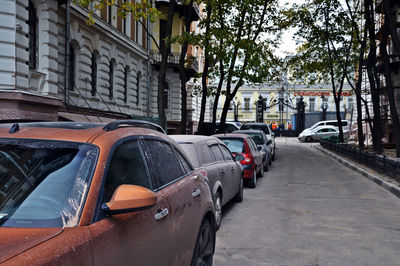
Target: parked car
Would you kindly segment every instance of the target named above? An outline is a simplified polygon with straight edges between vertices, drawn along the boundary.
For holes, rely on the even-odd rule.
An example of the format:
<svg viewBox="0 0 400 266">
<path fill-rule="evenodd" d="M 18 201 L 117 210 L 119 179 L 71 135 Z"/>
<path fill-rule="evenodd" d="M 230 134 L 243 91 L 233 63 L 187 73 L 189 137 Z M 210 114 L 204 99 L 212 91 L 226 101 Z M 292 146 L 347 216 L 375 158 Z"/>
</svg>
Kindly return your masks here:
<svg viewBox="0 0 400 266">
<path fill-rule="evenodd" d="M 255 143 L 260 149 L 259 149 L 262 155 L 263 159 L 263 167 L 265 172 L 269 172 L 269 167 L 272 163 L 272 158 L 271 153 L 273 149 L 272 144 L 272 140 L 267 138 L 266 134 L 261 130 L 237 130 L 239 131 L 234 131 L 233 133 L 249 135 Z"/>
<path fill-rule="evenodd" d="M 275 134 L 273 133 L 271 127 L 264 123 L 244 123 L 240 128 L 240 130 L 260 130 L 264 131 L 268 139 L 272 141 L 271 146 L 271 156 L 273 162 L 275 159 L 276 149 L 275 138 Z"/>
<path fill-rule="evenodd" d="M 235 134 L 231 133 L 229 134 L 219 134 L 214 136 L 222 140 L 232 153 L 236 156 L 236 154 L 241 154 L 244 156 L 244 160 L 240 161 L 241 165 L 243 166 L 244 172 L 244 178 L 249 188 L 256 188 L 257 176 L 263 177 L 264 171 L 263 165 L 262 156 L 257 146 L 251 138 L 250 136 L 243 134 Z"/>
<path fill-rule="evenodd" d="M 333 126 L 338 127 L 339 125 L 338 120 L 326 120 L 324 121 L 320 121 L 314 124 L 310 127 L 303 130 L 300 134 L 306 134 L 311 131 L 312 131 L 318 127 L 323 126 Z M 348 120 L 342 120 L 341 122 L 343 130 L 349 130 L 350 128 L 350 121 Z"/>
<path fill-rule="evenodd" d="M 195 169 L 177 143 L 164 134 L 135 124 L 131 126 L 129 121 L 117 121 L 109 124 L 63 122 L 4 125 L 0 127 L 0 262 L 12 265 L 130 265 L 134 263 L 140 265 L 212 265 L 215 242 L 215 221 L 213 201 L 206 178 L 201 171 Z"/>
<path fill-rule="evenodd" d="M 307 142 L 316 141 L 320 140 L 323 137 L 334 136 L 338 136 L 339 134 L 339 130 L 338 128 L 334 126 L 324 125 L 325 126 L 321 126 L 317 127 L 310 131 L 303 132 L 298 136 L 298 140 Z M 349 136 L 349 131 L 345 130 L 343 131 L 344 135 L 344 137 L 346 140 Z"/>
<path fill-rule="evenodd" d="M 199 131 L 198 131 L 194 134 L 198 135 L 202 135 L 209 136 L 216 134 L 225 133 L 230 133 L 236 130 L 239 130 L 239 125 L 238 127 L 237 122 L 226 122 L 224 128 L 220 128 L 220 123 L 218 122 L 217 121 L 214 128 L 213 125 L 211 122 L 204 122 L 203 126 L 203 130 Z"/>
<path fill-rule="evenodd" d="M 217 138 L 209 136 L 177 135 L 171 135 L 170 137 L 176 141 L 181 146 L 188 156 L 195 168 L 200 168 L 207 171 L 208 182 L 214 201 L 216 221 L 217 228 L 219 228 L 221 223 L 222 206 L 223 206 L 232 199 L 238 202 L 243 202 L 243 179 L 244 173 L 240 161 L 245 159 L 242 155 L 238 154 L 234 157 L 232 154 L 223 142 Z"/>
</svg>

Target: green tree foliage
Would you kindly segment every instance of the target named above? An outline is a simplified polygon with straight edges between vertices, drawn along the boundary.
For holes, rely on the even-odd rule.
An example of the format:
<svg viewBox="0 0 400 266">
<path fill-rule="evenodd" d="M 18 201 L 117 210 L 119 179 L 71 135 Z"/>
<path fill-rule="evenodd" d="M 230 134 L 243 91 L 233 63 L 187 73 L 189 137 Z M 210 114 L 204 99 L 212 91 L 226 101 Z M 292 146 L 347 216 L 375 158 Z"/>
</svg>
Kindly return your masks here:
<svg viewBox="0 0 400 266">
<path fill-rule="evenodd" d="M 303 79 L 311 74 L 316 74 L 313 78 L 308 80 L 311 84 L 317 82 L 331 83 L 336 107 L 337 119 L 341 120 L 340 113 L 341 95 L 346 79 L 354 80 L 355 67 L 358 61 L 358 52 L 357 48 L 359 45 L 354 37 L 355 31 L 349 11 L 342 1 L 336 0 L 307 0 L 304 4 L 298 5 L 296 4 L 291 8 L 283 12 L 286 16 L 285 26 L 295 26 L 297 42 L 300 44 L 297 54 L 289 60 L 289 65 L 293 72 L 293 78 L 298 79 Z M 343 142 L 343 132 L 340 126 L 340 141 Z"/>
<path fill-rule="evenodd" d="M 273 47 L 278 47 L 277 36 L 280 31 L 279 27 L 276 26 L 279 21 L 279 11 L 277 1 L 263 0 L 242 0 L 244 1 L 235 0 L 231 1 L 215 0 L 206 1 L 206 15 L 200 25 L 203 30 L 198 45 L 204 49 L 205 55 L 205 66 L 202 78 L 202 90 L 203 100 L 201 113 L 205 113 L 205 102 L 204 98 L 208 95 L 214 95 L 215 99 L 213 109 L 213 121 L 215 124 L 217 105 L 223 89 L 226 98 L 221 115 L 221 126 L 224 126 L 231 101 L 235 96 L 239 88 L 246 82 L 261 82 L 270 79 L 273 75 L 271 66 L 279 61 L 273 56 Z M 205 81 L 208 77 L 218 82 L 217 86 L 210 89 Z M 200 129 L 204 118 L 201 116 L 199 125 Z"/>
</svg>

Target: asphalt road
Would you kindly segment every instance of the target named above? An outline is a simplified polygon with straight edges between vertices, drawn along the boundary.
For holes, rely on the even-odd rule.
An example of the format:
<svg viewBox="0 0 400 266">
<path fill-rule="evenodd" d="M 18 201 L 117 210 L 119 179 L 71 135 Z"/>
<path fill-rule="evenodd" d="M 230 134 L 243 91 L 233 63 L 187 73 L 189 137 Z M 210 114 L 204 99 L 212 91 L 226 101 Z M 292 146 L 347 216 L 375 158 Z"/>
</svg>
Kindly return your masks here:
<svg viewBox="0 0 400 266">
<path fill-rule="evenodd" d="M 296 139 L 277 138 L 277 155 L 269 172 L 265 173 L 263 178 L 259 178 L 255 189 L 246 188 L 244 192 L 244 201 L 240 203 L 230 203 L 224 208 L 221 227 L 217 233 L 216 252 L 214 256 L 214 265 L 244 266 L 249 265 L 400 265 L 400 199 L 369 180 L 347 168 L 313 148 L 308 144 L 298 143 Z"/>
</svg>

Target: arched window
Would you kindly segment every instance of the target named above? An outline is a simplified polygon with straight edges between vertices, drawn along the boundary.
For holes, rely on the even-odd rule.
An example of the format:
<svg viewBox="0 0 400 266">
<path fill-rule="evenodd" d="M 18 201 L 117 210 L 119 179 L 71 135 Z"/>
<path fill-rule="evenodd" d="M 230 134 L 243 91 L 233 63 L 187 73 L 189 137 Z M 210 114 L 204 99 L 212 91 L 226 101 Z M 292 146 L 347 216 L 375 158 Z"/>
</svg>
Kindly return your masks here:
<svg viewBox="0 0 400 266">
<path fill-rule="evenodd" d="M 164 109 L 168 109 L 169 107 L 169 86 L 167 82 L 164 82 L 163 95 L 163 103 Z"/>
<path fill-rule="evenodd" d="M 95 96 L 97 91 L 97 63 L 98 53 L 96 50 L 92 52 L 91 61 L 91 92 L 92 96 Z"/>
<path fill-rule="evenodd" d="M 29 68 L 32 69 L 36 69 L 38 65 L 37 49 L 38 33 L 38 21 L 37 16 L 36 9 L 32 2 L 30 1 L 29 0 L 28 11 L 29 15 L 27 23 L 28 23 L 29 29 Z"/>
<path fill-rule="evenodd" d="M 124 70 L 124 103 L 127 103 L 128 91 L 128 78 L 129 70 L 130 72 L 129 66 L 126 66 Z"/>
<path fill-rule="evenodd" d="M 140 102 L 140 86 L 141 72 L 138 72 L 137 75 L 137 80 L 136 84 L 137 88 L 136 87 L 137 91 L 137 97 L 136 102 L 138 106 Z"/>
</svg>

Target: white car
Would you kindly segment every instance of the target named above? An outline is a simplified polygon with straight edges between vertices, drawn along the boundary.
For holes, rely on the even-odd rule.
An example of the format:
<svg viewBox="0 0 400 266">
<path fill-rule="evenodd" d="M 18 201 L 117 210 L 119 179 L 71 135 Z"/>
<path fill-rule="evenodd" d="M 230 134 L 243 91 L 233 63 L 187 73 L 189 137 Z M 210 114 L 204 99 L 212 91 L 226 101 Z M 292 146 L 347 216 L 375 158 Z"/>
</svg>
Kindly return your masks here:
<svg viewBox="0 0 400 266">
<path fill-rule="evenodd" d="M 302 133 L 301 131 L 301 134 L 307 134 L 312 131 L 316 129 L 317 127 L 326 126 L 331 126 L 338 127 L 338 121 L 336 120 L 326 120 L 324 121 L 320 121 L 314 124 L 309 128 L 304 129 Z M 347 132 L 350 128 L 350 121 L 346 120 L 342 120 L 341 122 L 343 130 L 347 130 Z"/>
<path fill-rule="evenodd" d="M 322 125 L 324 126 L 320 126 L 308 131 L 304 131 L 298 136 L 298 140 L 307 142 L 316 141 L 320 140 L 323 137 L 328 136 L 339 135 L 339 130 L 337 127 L 328 125 Z M 346 139 L 348 139 L 349 135 L 349 131 L 347 130 L 343 130 L 345 140 Z"/>
</svg>

